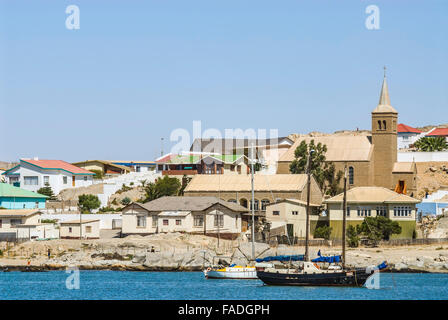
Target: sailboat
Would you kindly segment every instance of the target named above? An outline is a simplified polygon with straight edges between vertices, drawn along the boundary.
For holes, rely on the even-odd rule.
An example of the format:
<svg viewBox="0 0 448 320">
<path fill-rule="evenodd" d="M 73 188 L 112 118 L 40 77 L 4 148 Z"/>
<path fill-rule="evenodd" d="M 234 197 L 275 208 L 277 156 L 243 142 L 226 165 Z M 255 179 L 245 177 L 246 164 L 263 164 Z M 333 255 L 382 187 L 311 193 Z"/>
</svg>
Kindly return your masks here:
<svg viewBox="0 0 448 320">
<path fill-rule="evenodd" d="M 272 268 L 259 268 L 257 271 L 258 278 L 268 285 L 303 286 L 364 286 L 367 280 L 373 273 L 381 270 L 387 268 L 387 262 L 385 261 L 376 267 L 370 268 L 347 268 L 345 264 L 346 226 L 346 212 L 347 208 L 346 203 L 347 175 L 347 170 L 345 170 L 344 183 L 343 217 L 342 244 L 342 266 L 332 264 L 332 268 L 323 269 L 316 263 L 319 261 L 325 261 L 326 256 L 310 261 L 309 256 L 309 216 L 311 164 L 311 158 L 313 151 L 312 149 L 308 155 L 307 164 L 307 173 L 308 177 L 307 188 L 306 229 L 305 250 L 304 261 L 300 264 L 298 268 L 278 269 Z"/>
<path fill-rule="evenodd" d="M 204 275 L 206 279 L 258 279 L 257 275 L 257 271 L 255 266 L 239 266 L 235 264 L 231 264 L 230 266 L 226 267 L 209 267 L 203 271 Z M 254 155 L 253 144 L 252 146 L 251 177 L 251 182 L 252 200 L 251 204 L 252 222 L 251 231 L 252 253 L 252 261 L 255 261 L 255 246 L 254 242 L 255 234 L 254 204 Z"/>
</svg>

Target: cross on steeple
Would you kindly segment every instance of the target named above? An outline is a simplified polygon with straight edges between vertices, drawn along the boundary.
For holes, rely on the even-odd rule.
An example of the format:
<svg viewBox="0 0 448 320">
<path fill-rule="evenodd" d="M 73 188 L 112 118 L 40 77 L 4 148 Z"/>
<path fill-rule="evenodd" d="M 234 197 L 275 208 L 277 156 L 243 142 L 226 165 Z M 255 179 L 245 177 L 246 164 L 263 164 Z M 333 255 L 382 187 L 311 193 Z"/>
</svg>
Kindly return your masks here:
<svg viewBox="0 0 448 320">
<path fill-rule="evenodd" d="M 386 66 L 384 66 L 384 78 L 386 78 Z"/>
</svg>

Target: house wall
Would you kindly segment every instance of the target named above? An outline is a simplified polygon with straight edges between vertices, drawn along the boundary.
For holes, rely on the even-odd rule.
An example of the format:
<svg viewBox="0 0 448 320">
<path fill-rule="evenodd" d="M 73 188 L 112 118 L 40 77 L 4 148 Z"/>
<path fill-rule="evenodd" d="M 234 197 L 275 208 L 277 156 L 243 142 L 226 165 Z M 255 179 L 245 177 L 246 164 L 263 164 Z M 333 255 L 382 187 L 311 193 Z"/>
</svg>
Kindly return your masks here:
<svg viewBox="0 0 448 320">
<path fill-rule="evenodd" d="M 9 216 L 11 217 L 6 216 L 0 217 L 1 223 L 0 232 L 16 232 L 16 228 L 11 226 L 11 220 L 20 220 L 20 223 L 16 223 L 19 224 L 27 224 L 31 225 L 38 224 L 40 221 L 40 215 L 38 214 L 34 214 L 34 215 L 26 217 L 22 216 Z"/>
<path fill-rule="evenodd" d="M 21 188 L 31 191 L 35 192 L 39 189 L 45 186 L 44 181 L 44 176 L 49 176 L 49 183 L 54 193 L 54 194 L 58 194 L 61 190 L 69 188 L 78 187 L 85 187 L 90 185 L 93 183 L 93 179 L 92 175 L 74 175 L 68 172 L 61 170 L 48 170 L 42 169 L 24 162 L 21 162 L 20 166 L 18 167 L 7 175 L 8 179 L 10 178 L 12 173 L 19 173 L 20 177 L 19 180 Z M 26 185 L 23 178 L 27 176 L 38 176 L 38 181 L 37 185 Z M 72 185 L 72 176 L 75 176 L 75 186 Z M 67 177 L 66 183 L 64 183 L 64 177 Z"/>
<path fill-rule="evenodd" d="M 44 224 L 29 226 L 23 226 L 17 227 L 17 235 L 19 239 L 59 239 L 59 231 L 54 224 L 48 223 L 49 224 Z"/>
<path fill-rule="evenodd" d="M 413 231 L 416 225 L 416 205 L 407 203 L 387 204 L 379 203 L 375 204 L 369 203 L 349 203 L 346 208 L 350 208 L 350 215 L 346 217 L 347 227 L 350 225 L 356 226 L 364 221 L 364 217 L 357 217 L 357 209 L 361 207 L 367 209 L 371 209 L 371 217 L 377 217 L 376 208 L 379 207 L 386 207 L 387 212 L 386 217 L 399 223 L 402 228 L 402 233 L 398 235 L 392 235 L 391 238 L 396 239 L 411 239 Z M 342 239 L 342 228 L 343 212 L 342 203 L 338 203 L 336 204 L 328 204 L 327 208 L 328 208 L 327 212 L 329 219 L 330 227 L 332 228 L 331 239 Z M 394 208 L 399 206 L 411 207 L 411 215 L 406 217 L 400 217 L 394 216 Z"/>
<path fill-rule="evenodd" d="M 400 181 L 404 181 L 406 185 L 406 194 L 411 196 L 415 196 L 417 191 L 417 181 L 416 172 L 414 173 L 394 173 L 392 174 L 393 178 L 393 186 L 395 187 L 399 182 Z"/>
<path fill-rule="evenodd" d="M 122 231 L 123 234 L 147 234 L 161 232 L 178 232 L 199 233 L 203 233 L 205 227 L 207 233 L 213 233 L 218 231 L 218 228 L 214 226 L 214 220 L 215 210 L 217 210 L 219 214 L 223 214 L 224 218 L 224 223 L 223 227 L 219 228 L 220 232 L 225 233 L 237 233 L 241 232 L 241 214 L 219 205 L 214 205 L 206 210 L 198 212 L 193 212 L 185 216 L 172 216 L 168 217 L 158 216 L 159 212 L 149 212 L 146 210 L 137 206 L 130 206 L 124 209 L 122 213 L 123 218 Z M 205 216 L 206 217 L 203 225 L 195 227 L 194 224 L 194 218 L 196 215 Z M 138 227 L 137 224 L 138 216 L 143 216 L 146 220 L 146 226 L 142 227 Z M 168 225 L 163 225 L 163 220 L 168 220 Z M 181 225 L 176 225 L 176 220 L 181 220 Z M 156 226 L 153 225 L 153 220 L 156 220 Z"/>
<path fill-rule="evenodd" d="M 293 224 L 293 228 L 294 236 L 301 238 L 305 238 L 306 234 L 306 205 L 296 204 L 285 202 L 278 203 L 267 206 L 266 213 L 266 220 L 269 222 L 283 222 L 286 224 Z M 320 217 L 316 207 L 311 207 L 310 220 L 310 237 L 312 240 L 315 229 L 319 222 L 327 221 L 327 217 Z M 279 215 L 274 215 L 273 212 L 275 211 L 279 211 Z M 296 216 L 291 213 L 296 210 L 298 213 Z M 285 233 L 287 231 L 285 225 Z"/>
<path fill-rule="evenodd" d="M 397 161 L 402 162 L 448 162 L 448 152 L 444 151 L 440 152 L 398 152 L 397 155 Z"/>
<path fill-rule="evenodd" d="M 421 136 L 421 134 L 417 133 L 398 133 L 397 138 L 397 148 L 400 149 L 404 149 L 409 148 L 409 146 L 418 140 Z"/>
<path fill-rule="evenodd" d="M 61 224 L 60 227 L 60 238 L 79 238 L 80 234 L 80 230 L 79 223 L 75 223 L 71 224 Z M 99 221 L 95 221 L 87 223 L 82 223 L 82 238 L 92 238 L 94 239 L 99 238 Z M 86 227 L 87 227 L 90 226 L 91 228 L 91 232 L 87 232 Z M 70 229 L 71 227 L 71 231 L 70 233 Z"/>
<path fill-rule="evenodd" d="M 2 207 L 8 209 L 36 209 L 34 208 L 44 209 L 45 207 L 46 202 L 46 198 L 35 198 L 13 197 L 0 197 L 0 207 Z"/>
</svg>

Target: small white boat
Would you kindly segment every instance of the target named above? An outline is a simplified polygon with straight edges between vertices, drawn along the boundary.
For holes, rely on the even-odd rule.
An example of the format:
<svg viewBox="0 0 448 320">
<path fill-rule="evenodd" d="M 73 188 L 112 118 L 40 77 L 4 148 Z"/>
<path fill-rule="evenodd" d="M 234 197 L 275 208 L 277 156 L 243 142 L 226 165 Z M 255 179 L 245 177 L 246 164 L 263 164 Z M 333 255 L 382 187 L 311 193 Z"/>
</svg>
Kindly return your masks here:
<svg viewBox="0 0 448 320">
<path fill-rule="evenodd" d="M 209 267 L 203 271 L 206 279 L 257 279 L 257 272 L 255 267 L 247 266 L 246 267 L 233 265 L 228 267 L 220 268 L 213 268 Z"/>
</svg>

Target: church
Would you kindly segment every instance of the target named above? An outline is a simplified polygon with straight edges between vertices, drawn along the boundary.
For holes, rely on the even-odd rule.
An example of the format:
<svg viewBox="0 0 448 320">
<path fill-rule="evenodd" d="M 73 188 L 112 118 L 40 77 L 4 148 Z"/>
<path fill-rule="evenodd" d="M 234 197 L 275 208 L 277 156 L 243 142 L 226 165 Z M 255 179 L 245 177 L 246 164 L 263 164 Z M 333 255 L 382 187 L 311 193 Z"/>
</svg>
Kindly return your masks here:
<svg viewBox="0 0 448 320">
<path fill-rule="evenodd" d="M 326 161 L 334 163 L 336 170 L 344 171 L 345 164 L 348 169 L 348 187 L 373 186 L 384 187 L 400 193 L 416 197 L 417 186 L 416 175 L 416 166 L 414 162 L 397 162 L 397 128 L 398 112 L 391 106 L 386 76 L 384 77 L 378 106 L 371 112 L 371 135 L 333 135 L 317 137 L 299 137 L 294 143 L 279 159 L 277 166 L 277 174 L 290 174 L 289 167 L 294 158 L 294 152 L 303 140 L 309 143 L 312 139 L 316 144 L 321 143 L 327 145 Z"/>
</svg>

